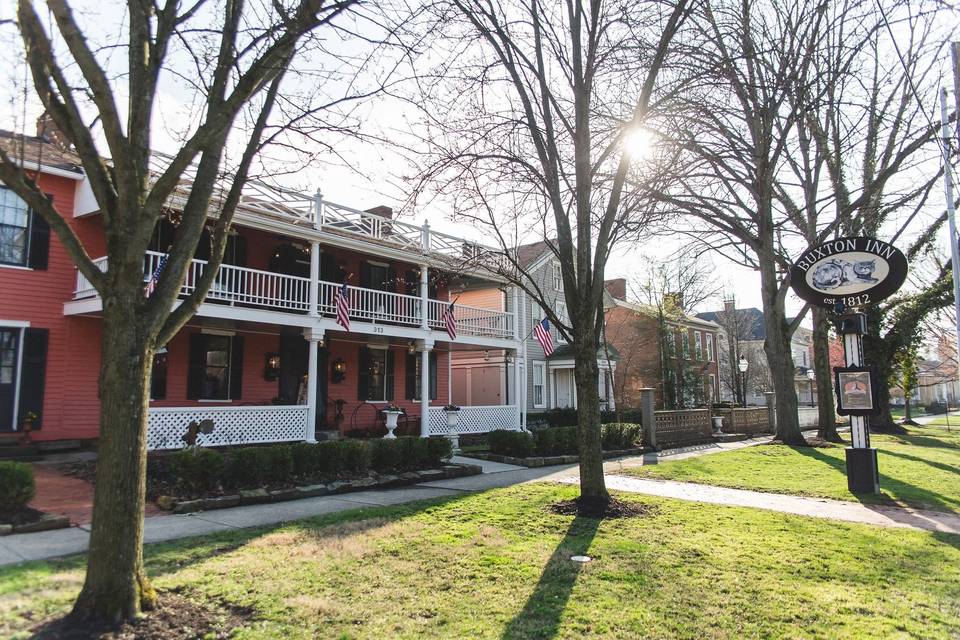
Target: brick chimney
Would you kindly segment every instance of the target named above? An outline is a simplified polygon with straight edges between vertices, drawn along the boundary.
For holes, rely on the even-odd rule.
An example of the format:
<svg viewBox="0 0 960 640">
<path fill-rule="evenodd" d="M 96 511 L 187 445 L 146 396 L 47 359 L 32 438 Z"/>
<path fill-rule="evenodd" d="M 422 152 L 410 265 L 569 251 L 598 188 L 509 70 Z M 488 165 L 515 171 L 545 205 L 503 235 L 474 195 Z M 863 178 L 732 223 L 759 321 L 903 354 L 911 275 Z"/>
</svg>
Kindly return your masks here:
<svg viewBox="0 0 960 640">
<path fill-rule="evenodd" d="M 626 282 L 625 278 L 617 278 L 615 279 L 607 280 L 604 282 L 604 286 L 607 292 L 614 298 L 620 300 L 625 300 L 626 296 Z"/>
<path fill-rule="evenodd" d="M 37 136 L 59 148 L 64 151 L 71 149 L 72 144 L 68 138 L 55 123 L 52 117 L 48 112 L 44 112 L 36 121 Z"/>
<path fill-rule="evenodd" d="M 382 217 L 388 219 L 392 219 L 393 211 L 391 207 L 381 205 L 365 210 L 365 212 Z"/>
</svg>

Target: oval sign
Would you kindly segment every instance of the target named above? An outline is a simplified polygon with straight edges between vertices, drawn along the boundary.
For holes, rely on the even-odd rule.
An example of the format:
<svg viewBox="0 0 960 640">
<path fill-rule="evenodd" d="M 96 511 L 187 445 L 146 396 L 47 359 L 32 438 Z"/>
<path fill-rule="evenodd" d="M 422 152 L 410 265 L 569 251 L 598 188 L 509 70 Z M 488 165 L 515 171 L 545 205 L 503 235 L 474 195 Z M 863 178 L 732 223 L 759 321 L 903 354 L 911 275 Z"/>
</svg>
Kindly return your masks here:
<svg viewBox="0 0 960 640">
<path fill-rule="evenodd" d="M 888 243 L 870 237 L 845 237 L 832 240 L 808 250 L 797 259 L 791 269 L 791 286 L 799 297 L 812 304 L 833 309 L 840 305 L 846 308 L 854 308 L 880 301 L 896 292 L 904 283 L 907 273 L 907 260 L 903 253 Z"/>
</svg>

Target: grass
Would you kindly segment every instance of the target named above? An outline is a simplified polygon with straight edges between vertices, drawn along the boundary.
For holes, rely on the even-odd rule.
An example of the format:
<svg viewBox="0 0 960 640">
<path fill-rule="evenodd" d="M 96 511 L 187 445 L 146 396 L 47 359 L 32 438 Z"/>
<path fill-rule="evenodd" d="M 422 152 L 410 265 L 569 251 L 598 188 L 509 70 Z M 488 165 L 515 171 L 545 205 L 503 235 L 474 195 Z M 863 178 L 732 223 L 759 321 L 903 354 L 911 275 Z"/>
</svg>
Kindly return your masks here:
<svg viewBox="0 0 960 640">
<path fill-rule="evenodd" d="M 631 475 L 774 492 L 877 503 L 893 504 L 960 513 L 960 428 L 949 432 L 943 428 L 911 427 L 908 435 L 871 435 L 871 444 L 878 449 L 881 494 L 856 496 L 847 491 L 844 445 L 836 445 L 820 448 L 764 445 L 626 470 Z"/>
<path fill-rule="evenodd" d="M 535 484 L 396 507 L 360 510 L 272 528 L 236 531 L 147 547 L 147 564 L 156 586 L 194 600 L 253 610 L 253 619 L 232 633 L 235 638 L 716 638 L 949 638 L 960 628 L 960 537 L 826 521 L 748 509 L 642 497 L 655 513 L 639 519 L 601 521 L 550 514 L 547 504 L 576 495 L 575 487 Z M 63 614 L 82 583 L 82 557 L 0 569 L 0 637 L 25 636 L 38 619 Z M 585 552 L 595 560 L 587 565 L 573 564 L 568 557 Z"/>
</svg>

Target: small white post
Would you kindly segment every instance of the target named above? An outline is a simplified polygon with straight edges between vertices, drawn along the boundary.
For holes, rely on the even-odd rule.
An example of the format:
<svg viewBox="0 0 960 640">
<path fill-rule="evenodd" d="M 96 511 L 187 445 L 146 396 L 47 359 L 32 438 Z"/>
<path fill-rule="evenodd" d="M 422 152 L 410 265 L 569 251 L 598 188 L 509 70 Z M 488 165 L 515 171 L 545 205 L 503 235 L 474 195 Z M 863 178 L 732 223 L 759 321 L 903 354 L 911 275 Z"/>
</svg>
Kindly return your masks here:
<svg viewBox="0 0 960 640">
<path fill-rule="evenodd" d="M 430 393 L 429 360 L 429 356 L 434 344 L 432 340 L 425 340 L 420 353 L 421 360 L 420 377 L 421 431 L 420 435 L 425 438 L 430 436 L 429 423 Z"/>
<path fill-rule="evenodd" d="M 521 332 L 519 308 L 520 300 L 520 294 L 519 296 L 520 289 L 516 286 L 512 286 L 512 293 L 513 320 L 514 330 L 514 338 L 518 340 L 521 338 Z"/>
<path fill-rule="evenodd" d="M 318 349 L 324 335 L 322 331 L 304 329 L 304 336 L 308 341 L 308 354 L 307 393 L 308 414 L 305 441 L 312 443 L 316 442 L 317 398 L 318 364 L 319 360 Z"/>
<path fill-rule="evenodd" d="M 521 418 L 522 407 L 521 402 L 521 386 L 523 382 L 521 372 L 521 361 L 519 349 L 513 349 L 514 379 L 514 384 L 515 390 L 513 396 L 513 401 L 517 408 L 516 413 L 516 424 L 518 428 L 522 430 L 523 426 Z"/>
<path fill-rule="evenodd" d="M 314 198 L 314 219 L 313 224 L 315 229 L 319 229 L 323 226 L 325 215 L 323 197 L 320 189 L 318 188 L 315 193 Z"/>
<path fill-rule="evenodd" d="M 428 318 L 429 316 L 429 296 L 428 273 L 428 268 L 426 264 L 420 264 L 420 286 L 421 308 L 421 329 L 425 330 L 429 330 Z"/>
<path fill-rule="evenodd" d="M 429 253 L 430 249 L 431 242 L 430 237 L 430 227 L 428 221 L 425 220 L 422 227 L 421 236 L 421 248 L 423 253 Z"/>
<path fill-rule="evenodd" d="M 319 315 L 318 304 L 319 306 L 319 291 L 320 271 L 321 255 L 322 251 L 318 241 L 311 241 L 310 275 L 309 296 L 309 308 L 308 315 L 315 317 Z"/>
</svg>

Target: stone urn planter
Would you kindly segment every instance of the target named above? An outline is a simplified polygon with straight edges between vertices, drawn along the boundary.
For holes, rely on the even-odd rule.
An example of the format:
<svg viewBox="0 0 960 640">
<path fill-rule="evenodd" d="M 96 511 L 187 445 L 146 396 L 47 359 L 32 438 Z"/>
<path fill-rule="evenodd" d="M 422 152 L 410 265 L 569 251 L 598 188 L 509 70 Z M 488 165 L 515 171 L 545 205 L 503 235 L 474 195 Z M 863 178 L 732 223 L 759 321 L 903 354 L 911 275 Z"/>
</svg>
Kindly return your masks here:
<svg viewBox="0 0 960 640">
<path fill-rule="evenodd" d="M 383 412 L 385 416 L 386 426 L 388 433 L 383 437 L 386 439 L 394 439 L 397 437 L 394 433 L 398 423 L 399 416 L 403 414 L 403 411 L 397 407 L 393 406 L 388 406 Z"/>
<path fill-rule="evenodd" d="M 714 435 L 718 435 L 722 433 L 723 423 L 723 416 L 712 416 L 712 430 Z"/>
<path fill-rule="evenodd" d="M 451 442 L 451 451 L 455 455 L 460 453 L 459 442 L 459 437 L 455 430 L 459 420 L 460 412 L 460 407 L 455 405 L 446 405 L 444 411 L 446 416 L 448 431 L 447 437 Z"/>
</svg>

